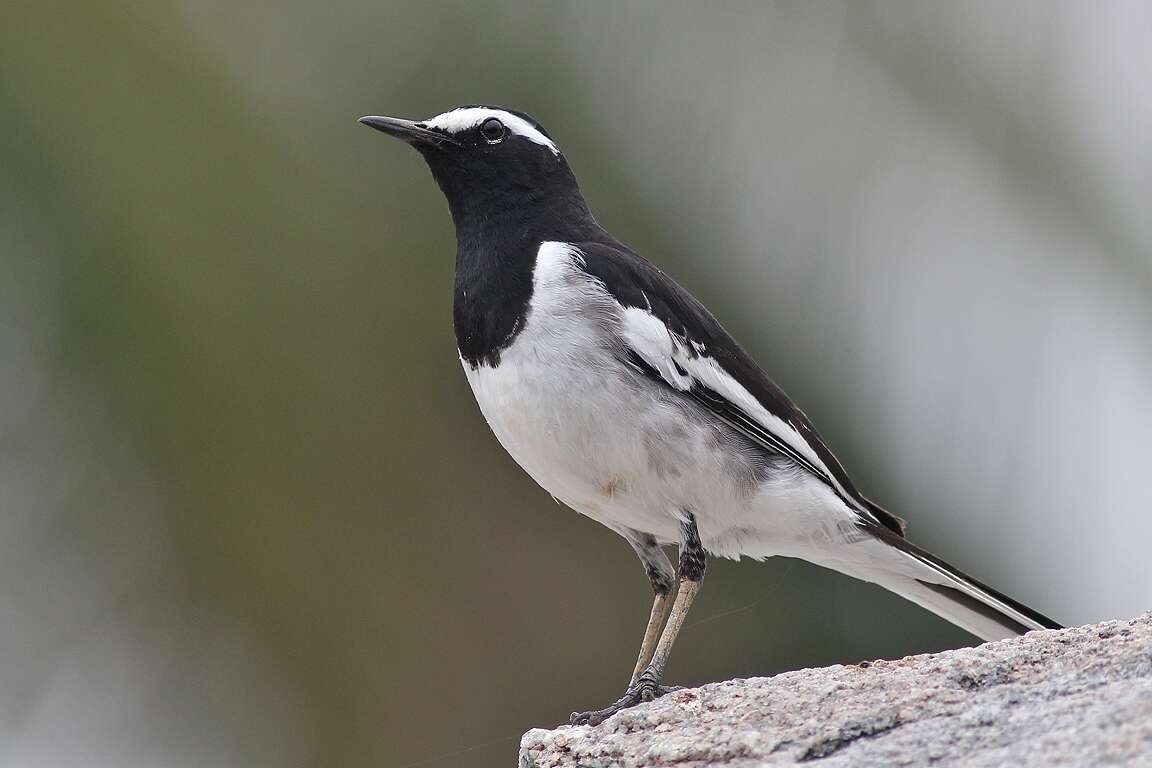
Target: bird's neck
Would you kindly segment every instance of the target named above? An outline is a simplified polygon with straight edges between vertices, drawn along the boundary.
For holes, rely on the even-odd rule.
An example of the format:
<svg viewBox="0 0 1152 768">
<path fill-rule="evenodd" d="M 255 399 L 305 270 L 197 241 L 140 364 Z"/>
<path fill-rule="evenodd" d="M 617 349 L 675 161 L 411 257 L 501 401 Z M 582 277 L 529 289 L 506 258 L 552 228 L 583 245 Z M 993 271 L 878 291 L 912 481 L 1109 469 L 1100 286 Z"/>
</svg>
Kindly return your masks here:
<svg viewBox="0 0 1152 768">
<path fill-rule="evenodd" d="M 474 368 L 481 365 L 498 366 L 501 352 L 510 344 L 526 322 L 532 291 L 532 277 L 539 245 L 546 241 L 581 242 L 600 238 L 602 232 L 578 191 L 561 195 L 519 195 L 514 201 L 499 195 L 474 199 L 472 204 L 451 205 L 458 241 L 454 304 L 454 324 L 458 347 L 463 360 Z"/>
</svg>

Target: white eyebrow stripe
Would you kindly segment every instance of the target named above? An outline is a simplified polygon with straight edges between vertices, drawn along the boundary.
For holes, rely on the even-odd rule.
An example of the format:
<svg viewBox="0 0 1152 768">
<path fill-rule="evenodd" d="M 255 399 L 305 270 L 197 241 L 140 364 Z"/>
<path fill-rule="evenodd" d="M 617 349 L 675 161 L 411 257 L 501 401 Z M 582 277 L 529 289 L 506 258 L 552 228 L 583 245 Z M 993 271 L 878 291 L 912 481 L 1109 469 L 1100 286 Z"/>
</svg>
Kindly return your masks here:
<svg viewBox="0 0 1152 768">
<path fill-rule="evenodd" d="M 556 155 L 560 154 L 558 147 L 531 123 L 516 115 L 497 109 L 479 107 L 457 108 L 424 121 L 428 127 L 443 130 L 451 134 L 462 132 L 475 127 L 488 118 L 494 117 L 500 120 L 509 131 L 533 142 L 549 148 Z"/>
</svg>

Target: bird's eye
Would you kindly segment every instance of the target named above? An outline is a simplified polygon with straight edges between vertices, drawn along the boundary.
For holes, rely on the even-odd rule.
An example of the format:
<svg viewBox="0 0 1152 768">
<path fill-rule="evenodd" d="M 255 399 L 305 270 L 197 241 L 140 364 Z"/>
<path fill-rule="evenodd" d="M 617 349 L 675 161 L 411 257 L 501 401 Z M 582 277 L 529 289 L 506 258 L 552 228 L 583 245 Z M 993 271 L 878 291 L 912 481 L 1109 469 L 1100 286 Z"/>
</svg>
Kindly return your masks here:
<svg viewBox="0 0 1152 768">
<path fill-rule="evenodd" d="M 496 144 L 503 140 L 506 134 L 506 128 L 500 120 L 495 118 L 489 118 L 482 123 L 480 127 L 480 133 L 484 140 L 490 144 Z"/>
</svg>

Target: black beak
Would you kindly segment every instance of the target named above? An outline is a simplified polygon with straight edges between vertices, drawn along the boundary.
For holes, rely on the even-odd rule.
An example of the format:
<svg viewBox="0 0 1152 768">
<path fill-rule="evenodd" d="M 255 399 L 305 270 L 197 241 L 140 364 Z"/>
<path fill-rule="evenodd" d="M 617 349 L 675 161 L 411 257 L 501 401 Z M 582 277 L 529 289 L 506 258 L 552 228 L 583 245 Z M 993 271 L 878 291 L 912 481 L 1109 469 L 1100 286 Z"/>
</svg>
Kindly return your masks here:
<svg viewBox="0 0 1152 768">
<path fill-rule="evenodd" d="M 359 122 L 384 133 L 400 139 L 413 146 L 441 146 L 445 144 L 460 146 L 459 142 L 447 134 L 432 130 L 416 122 L 396 118 L 380 116 L 367 116 L 359 118 Z"/>
</svg>

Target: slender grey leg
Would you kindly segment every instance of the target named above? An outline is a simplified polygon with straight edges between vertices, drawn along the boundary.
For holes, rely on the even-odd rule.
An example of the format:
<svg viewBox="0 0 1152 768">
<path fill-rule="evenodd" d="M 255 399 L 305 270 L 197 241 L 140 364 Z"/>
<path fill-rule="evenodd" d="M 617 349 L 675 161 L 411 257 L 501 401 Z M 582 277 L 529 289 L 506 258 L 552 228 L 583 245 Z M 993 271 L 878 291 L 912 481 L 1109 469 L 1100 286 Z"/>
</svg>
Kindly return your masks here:
<svg viewBox="0 0 1152 768">
<path fill-rule="evenodd" d="M 672 588 L 675 583 L 675 573 L 663 550 L 659 546 L 652 535 L 635 532 L 626 537 L 643 563 L 654 592 L 654 600 L 638 657 L 630 682 L 630 687 L 636 683 L 641 673 L 649 664 L 672 604 Z"/>
<path fill-rule="evenodd" d="M 569 720 L 573 724 L 597 725 L 615 713 L 644 701 L 650 701 L 668 691 L 660 683 L 671 649 L 702 583 L 706 565 L 706 556 L 701 544 L 694 516 L 690 515 L 683 527 L 683 542 L 681 546 L 677 593 L 665 625 L 648 664 L 639 674 L 635 674 L 624 696 L 605 709 L 590 712 L 574 713 Z"/>
</svg>

